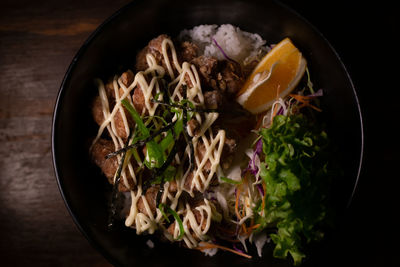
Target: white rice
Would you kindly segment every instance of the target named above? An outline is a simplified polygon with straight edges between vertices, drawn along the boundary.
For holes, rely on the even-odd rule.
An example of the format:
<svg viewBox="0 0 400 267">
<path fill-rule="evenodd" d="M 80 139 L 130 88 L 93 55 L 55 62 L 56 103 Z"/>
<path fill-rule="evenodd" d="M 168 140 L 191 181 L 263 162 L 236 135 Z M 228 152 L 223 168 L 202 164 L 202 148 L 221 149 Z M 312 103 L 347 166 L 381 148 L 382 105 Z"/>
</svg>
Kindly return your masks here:
<svg viewBox="0 0 400 267">
<path fill-rule="evenodd" d="M 213 38 L 224 51 L 228 57 L 244 65 L 256 59 L 260 59 L 264 54 L 271 49 L 266 45 L 266 41 L 261 38 L 260 35 L 243 31 L 239 28 L 229 24 L 224 24 L 220 26 L 216 25 L 201 25 L 197 26 L 192 29 L 186 29 L 180 32 L 178 39 L 183 40 L 189 40 L 198 46 L 200 55 L 211 56 L 221 60 L 226 59 L 223 54 L 214 42 Z"/>
</svg>

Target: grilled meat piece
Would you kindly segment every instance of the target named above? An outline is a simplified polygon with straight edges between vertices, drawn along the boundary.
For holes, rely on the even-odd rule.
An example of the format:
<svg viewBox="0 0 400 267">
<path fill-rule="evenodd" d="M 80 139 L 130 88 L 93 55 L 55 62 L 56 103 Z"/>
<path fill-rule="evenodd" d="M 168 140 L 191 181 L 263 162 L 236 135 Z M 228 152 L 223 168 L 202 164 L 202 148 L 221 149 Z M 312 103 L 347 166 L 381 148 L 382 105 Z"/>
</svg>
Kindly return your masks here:
<svg viewBox="0 0 400 267">
<path fill-rule="evenodd" d="M 218 60 L 212 57 L 202 55 L 193 59 L 191 62 L 194 66 L 195 65 L 199 73 L 201 84 L 204 89 L 208 89 L 210 90 L 214 89 L 218 89 L 215 74 L 217 73 L 218 67 Z"/>
<path fill-rule="evenodd" d="M 139 114 L 143 114 L 143 113 L 145 109 L 145 114 L 146 112 L 145 100 L 143 92 L 139 84 L 138 84 L 133 94 L 132 99 L 133 104 L 136 110 Z"/>
<path fill-rule="evenodd" d="M 221 91 L 217 90 L 212 90 L 214 91 L 210 91 L 204 92 L 204 103 L 206 108 L 211 109 L 216 109 L 221 108 L 224 104 L 225 100 L 223 95 Z"/>
<path fill-rule="evenodd" d="M 94 162 L 101 170 L 107 178 L 110 184 L 114 184 L 114 176 L 118 168 L 119 164 L 117 157 L 112 157 L 107 160 L 105 156 L 115 151 L 113 142 L 110 140 L 100 138 L 93 146 L 91 152 L 91 157 Z M 130 191 L 124 184 L 121 177 L 118 188 L 120 192 L 125 192 Z M 126 172 L 129 185 L 132 189 L 135 186 L 132 178 L 129 174 L 129 172 Z"/>
<path fill-rule="evenodd" d="M 204 204 L 204 201 L 201 201 L 195 206 L 191 208 L 191 212 L 192 212 L 196 220 L 197 224 L 201 224 L 201 230 L 204 230 L 206 226 L 207 222 L 207 215 L 206 213 L 202 213 L 205 215 L 203 220 L 202 221 L 202 216 L 200 211 L 196 209 L 198 207 Z M 168 233 L 172 235 L 174 234 L 175 227 L 176 223 L 176 221 L 174 221 L 167 229 Z M 187 224 L 187 228 L 190 232 L 192 229 L 189 221 Z M 198 240 L 196 237 L 197 236 L 192 236 L 195 238 Z"/>
<path fill-rule="evenodd" d="M 236 95 L 236 93 L 240 90 L 244 83 L 244 78 L 242 72 L 241 67 L 238 63 L 231 61 L 223 61 L 219 64 L 223 65 L 221 67 L 221 72 L 217 74 L 218 85 L 219 89 L 223 92 L 227 94 L 230 98 Z"/>
<path fill-rule="evenodd" d="M 113 157 L 108 159 L 104 158 L 110 153 L 114 152 L 114 146 L 113 141 L 100 138 L 93 146 L 91 152 L 91 156 L 94 162 L 102 171 L 107 178 L 110 184 L 113 184 L 113 178 L 118 167 L 118 162 L 116 157 Z"/>
<path fill-rule="evenodd" d="M 194 44 L 190 42 L 186 41 L 184 41 L 178 45 L 178 49 L 177 54 L 178 52 L 178 58 L 181 64 L 184 62 L 190 62 L 195 58 L 197 57 L 198 51 L 198 47 Z"/>
<path fill-rule="evenodd" d="M 145 214 L 148 216 L 150 216 L 149 215 L 145 206 L 145 204 L 143 198 L 145 198 L 151 211 L 153 215 L 156 213 L 156 201 L 157 195 L 159 191 L 160 187 L 157 185 L 158 186 L 153 186 L 147 189 L 145 195 L 139 198 L 137 204 L 138 211 Z"/>
</svg>

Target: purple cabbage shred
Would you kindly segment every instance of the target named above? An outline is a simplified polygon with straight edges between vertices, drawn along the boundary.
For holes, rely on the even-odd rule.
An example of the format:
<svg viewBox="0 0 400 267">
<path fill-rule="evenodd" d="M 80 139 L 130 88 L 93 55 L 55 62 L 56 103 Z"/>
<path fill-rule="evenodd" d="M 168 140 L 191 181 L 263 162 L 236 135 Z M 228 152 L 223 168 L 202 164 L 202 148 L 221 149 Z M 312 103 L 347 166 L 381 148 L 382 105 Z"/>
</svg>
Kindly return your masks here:
<svg viewBox="0 0 400 267">
<path fill-rule="evenodd" d="M 264 194 L 264 190 L 261 184 L 256 184 L 256 186 L 261 196 L 264 196 L 265 192 Z"/>
<path fill-rule="evenodd" d="M 248 171 L 252 173 L 256 177 L 259 170 L 259 168 L 256 164 L 256 156 L 259 156 L 262 151 L 262 139 L 259 139 L 256 144 L 256 147 L 254 151 L 252 156 L 246 169 L 243 170 L 243 174 Z"/>
<path fill-rule="evenodd" d="M 239 64 L 238 62 L 229 57 L 218 43 L 212 36 L 212 39 L 214 43 L 218 48 L 226 59 L 236 63 Z"/>
<path fill-rule="evenodd" d="M 244 254 L 245 252 L 237 247 L 236 244 L 233 244 L 233 248 L 234 250 Z"/>
<path fill-rule="evenodd" d="M 283 109 L 281 106 L 280 108 L 276 115 L 282 115 L 283 113 Z"/>
<path fill-rule="evenodd" d="M 314 93 L 307 96 L 308 97 L 322 97 L 323 95 L 323 91 L 324 90 L 320 89 Z"/>
</svg>

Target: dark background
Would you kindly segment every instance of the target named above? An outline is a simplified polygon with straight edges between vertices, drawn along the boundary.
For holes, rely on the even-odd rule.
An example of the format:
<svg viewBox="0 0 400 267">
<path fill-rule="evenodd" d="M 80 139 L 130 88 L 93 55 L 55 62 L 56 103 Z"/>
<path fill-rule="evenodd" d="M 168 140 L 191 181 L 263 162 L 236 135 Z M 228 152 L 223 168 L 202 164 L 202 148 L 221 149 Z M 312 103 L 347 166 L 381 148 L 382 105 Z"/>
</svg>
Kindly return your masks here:
<svg viewBox="0 0 400 267">
<path fill-rule="evenodd" d="M 80 0 L 58 1 L 35 1 L 16 0 L 0 2 L 0 266 L 109 266 L 106 260 L 92 248 L 74 224 L 66 209 L 58 190 L 51 161 L 51 146 L 50 141 L 52 113 L 57 93 L 63 77 L 74 55 L 93 30 L 105 19 L 129 1 Z M 338 1 L 287 1 L 281 1 L 299 12 L 324 35 L 336 50 L 343 61 L 353 80 L 361 104 L 365 135 L 365 145 L 363 167 L 358 187 L 347 216 L 347 221 L 338 238 L 344 240 L 336 250 L 338 259 L 344 261 L 338 266 L 397 266 L 396 257 L 399 249 L 398 196 L 397 148 L 398 144 L 396 124 L 398 85 L 395 81 L 399 67 L 395 59 L 399 50 L 394 39 L 398 32 L 398 24 L 394 7 L 383 1 L 378 2 L 364 1 L 360 4 L 351 4 Z"/>
</svg>

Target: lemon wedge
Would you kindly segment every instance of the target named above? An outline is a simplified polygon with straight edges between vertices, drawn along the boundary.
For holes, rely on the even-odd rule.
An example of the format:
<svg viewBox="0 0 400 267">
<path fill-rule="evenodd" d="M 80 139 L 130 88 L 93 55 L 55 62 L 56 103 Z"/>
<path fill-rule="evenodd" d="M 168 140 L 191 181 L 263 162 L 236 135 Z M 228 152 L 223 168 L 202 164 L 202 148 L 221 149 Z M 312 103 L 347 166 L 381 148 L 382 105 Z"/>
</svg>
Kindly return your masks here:
<svg viewBox="0 0 400 267">
<path fill-rule="evenodd" d="M 289 38 L 285 38 L 275 46 L 267 53 L 255 68 L 246 81 L 244 85 L 237 95 L 236 100 L 241 105 L 247 110 L 254 114 L 258 114 L 268 110 L 277 98 L 283 98 L 289 94 L 297 85 L 305 72 L 306 65 L 306 61 L 299 50 L 295 47 Z"/>
</svg>

